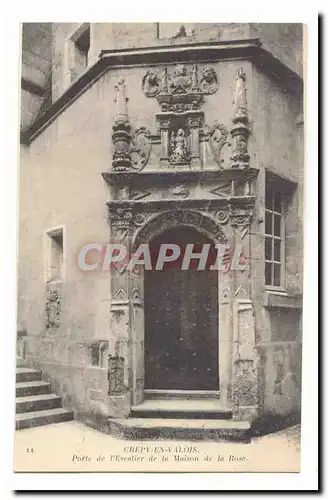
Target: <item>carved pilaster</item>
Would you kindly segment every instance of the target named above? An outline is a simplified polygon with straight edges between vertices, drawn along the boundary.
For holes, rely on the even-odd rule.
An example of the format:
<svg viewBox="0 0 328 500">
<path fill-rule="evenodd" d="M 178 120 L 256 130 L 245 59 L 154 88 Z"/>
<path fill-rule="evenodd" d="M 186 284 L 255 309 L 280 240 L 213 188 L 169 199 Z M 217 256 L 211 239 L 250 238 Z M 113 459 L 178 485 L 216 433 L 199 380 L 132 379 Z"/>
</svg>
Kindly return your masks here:
<svg viewBox="0 0 328 500">
<path fill-rule="evenodd" d="M 233 147 L 233 152 L 231 157 L 232 163 L 232 167 L 239 168 L 249 167 L 249 161 L 250 157 L 248 151 L 248 139 L 250 132 L 248 124 L 249 123 L 247 110 L 246 91 L 245 83 L 246 76 L 242 68 L 237 70 L 236 79 L 236 86 L 234 102 L 233 116 L 232 120 L 234 124 L 230 132 L 234 142 Z"/>
<path fill-rule="evenodd" d="M 257 418 L 259 404 L 259 392 L 258 375 L 259 357 L 255 345 L 255 325 L 254 312 L 252 302 L 248 299 L 239 299 L 234 301 L 234 311 L 233 315 L 234 331 L 234 345 L 233 360 L 232 383 L 232 407 L 234 414 L 234 418 L 245 420 Z"/>
</svg>

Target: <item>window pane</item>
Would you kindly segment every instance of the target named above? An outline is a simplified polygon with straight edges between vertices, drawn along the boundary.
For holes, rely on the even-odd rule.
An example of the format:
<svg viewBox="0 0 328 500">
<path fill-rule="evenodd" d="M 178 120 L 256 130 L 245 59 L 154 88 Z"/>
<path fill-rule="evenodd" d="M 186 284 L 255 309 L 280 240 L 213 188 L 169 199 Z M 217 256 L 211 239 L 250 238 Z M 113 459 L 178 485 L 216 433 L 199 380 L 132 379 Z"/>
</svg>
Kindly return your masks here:
<svg viewBox="0 0 328 500">
<path fill-rule="evenodd" d="M 275 195 L 274 202 L 274 210 L 281 213 L 282 209 L 282 204 L 281 195 L 280 193 L 276 193 Z"/>
<path fill-rule="evenodd" d="M 276 239 L 274 241 L 274 260 L 280 262 L 281 260 L 281 241 Z"/>
<path fill-rule="evenodd" d="M 272 234 L 273 229 L 272 226 L 272 213 L 267 211 L 265 213 L 265 233 L 268 234 Z"/>
<path fill-rule="evenodd" d="M 265 207 L 271 209 L 272 211 L 273 203 L 273 193 L 267 189 L 266 188 L 265 203 Z"/>
<path fill-rule="evenodd" d="M 281 265 L 279 264 L 274 264 L 274 283 L 273 281 L 274 286 L 280 286 L 280 275 Z"/>
<path fill-rule="evenodd" d="M 281 236 L 281 216 L 276 214 L 274 216 L 274 235 L 277 236 Z"/>
<path fill-rule="evenodd" d="M 267 285 L 271 285 L 272 283 L 272 264 L 270 263 L 265 263 L 265 284 Z"/>
<path fill-rule="evenodd" d="M 265 237 L 265 260 L 272 260 L 272 238 Z"/>
</svg>

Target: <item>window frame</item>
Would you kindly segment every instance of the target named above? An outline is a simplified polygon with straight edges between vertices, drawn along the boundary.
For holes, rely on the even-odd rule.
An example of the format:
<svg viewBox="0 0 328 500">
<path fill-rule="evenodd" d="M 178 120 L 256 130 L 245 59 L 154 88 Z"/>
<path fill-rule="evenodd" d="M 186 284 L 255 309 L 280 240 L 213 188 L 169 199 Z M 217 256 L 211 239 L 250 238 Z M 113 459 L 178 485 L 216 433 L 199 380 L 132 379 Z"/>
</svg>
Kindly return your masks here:
<svg viewBox="0 0 328 500">
<path fill-rule="evenodd" d="M 283 189 L 280 187 L 278 182 L 272 181 L 270 178 L 265 181 L 265 201 L 264 208 L 265 212 L 264 223 L 264 248 L 263 252 L 264 256 L 264 282 L 266 290 L 281 291 L 286 291 L 286 212 L 287 208 L 286 197 Z M 274 285 L 274 264 L 280 264 L 280 281 L 279 285 Z M 274 234 L 274 217 L 277 213 L 280 217 L 280 237 Z M 271 258 L 270 260 L 266 259 L 265 250 L 266 246 L 265 246 L 267 238 L 272 239 Z M 280 261 L 273 260 L 275 259 L 274 250 L 274 240 L 280 240 Z M 267 212 L 270 212 L 273 221 L 271 233 L 266 233 L 266 222 Z M 274 204 L 275 196 L 278 192 L 280 194 L 281 202 L 281 212 L 274 211 Z M 267 263 L 270 263 L 272 267 L 271 284 L 266 283 L 266 275 L 265 268 Z M 271 191 L 273 202 L 270 208 L 267 208 L 267 191 Z"/>
<path fill-rule="evenodd" d="M 44 283 L 55 283 L 64 282 L 66 279 L 66 227 L 63 225 L 59 225 L 54 227 L 49 228 L 44 231 Z M 59 236 L 61 233 L 62 237 L 62 257 L 60 265 L 60 271 L 58 277 L 53 277 L 52 272 L 52 245 L 53 239 Z"/>
<path fill-rule="evenodd" d="M 65 72 L 69 71 L 69 84 L 72 84 L 79 79 L 90 66 L 90 61 L 91 41 L 92 37 L 91 28 L 91 23 L 81 23 L 78 28 L 69 34 L 66 39 L 66 65 L 65 63 L 66 70 Z M 78 74 L 73 77 L 73 73 L 76 67 L 75 58 L 76 45 L 80 38 L 85 34 L 88 29 L 89 33 L 90 40 L 88 52 L 86 58 L 86 65 L 82 71 Z"/>
</svg>

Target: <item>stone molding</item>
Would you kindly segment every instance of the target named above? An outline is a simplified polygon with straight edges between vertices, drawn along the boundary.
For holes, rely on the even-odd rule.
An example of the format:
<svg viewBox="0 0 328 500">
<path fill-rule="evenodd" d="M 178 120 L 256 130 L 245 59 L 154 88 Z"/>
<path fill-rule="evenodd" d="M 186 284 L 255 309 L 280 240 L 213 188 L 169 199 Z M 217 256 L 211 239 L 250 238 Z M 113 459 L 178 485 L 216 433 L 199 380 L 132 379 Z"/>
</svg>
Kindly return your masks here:
<svg viewBox="0 0 328 500">
<path fill-rule="evenodd" d="M 20 140 L 22 144 L 28 145 L 39 135 L 64 111 L 79 97 L 85 92 L 100 78 L 108 71 L 115 66 L 143 64 L 146 56 L 150 63 L 157 64 L 169 63 L 173 59 L 217 61 L 234 58 L 244 60 L 249 60 L 261 69 L 276 79 L 283 81 L 285 86 L 298 93 L 303 93 L 303 81 L 301 77 L 272 55 L 261 43 L 259 38 L 235 42 L 190 43 L 172 46 L 151 47 L 135 49 L 111 50 L 102 50 L 98 61 L 85 72 L 53 103 L 51 107 L 30 126 L 20 132 Z"/>
</svg>

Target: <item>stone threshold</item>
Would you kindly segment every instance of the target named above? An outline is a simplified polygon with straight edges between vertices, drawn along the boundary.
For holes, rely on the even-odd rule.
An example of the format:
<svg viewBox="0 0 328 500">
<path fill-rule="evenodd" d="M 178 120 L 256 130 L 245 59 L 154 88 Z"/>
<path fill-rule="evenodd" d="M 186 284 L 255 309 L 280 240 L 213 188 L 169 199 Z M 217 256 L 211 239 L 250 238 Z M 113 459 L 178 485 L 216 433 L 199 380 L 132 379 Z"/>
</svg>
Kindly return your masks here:
<svg viewBox="0 0 328 500">
<path fill-rule="evenodd" d="M 108 432 L 114 436 L 119 438 L 136 440 L 145 439 L 174 439 L 189 440 L 230 441 L 246 442 L 250 442 L 250 423 L 223 419 L 180 419 L 148 418 L 131 418 L 127 419 L 108 419 Z"/>
</svg>

